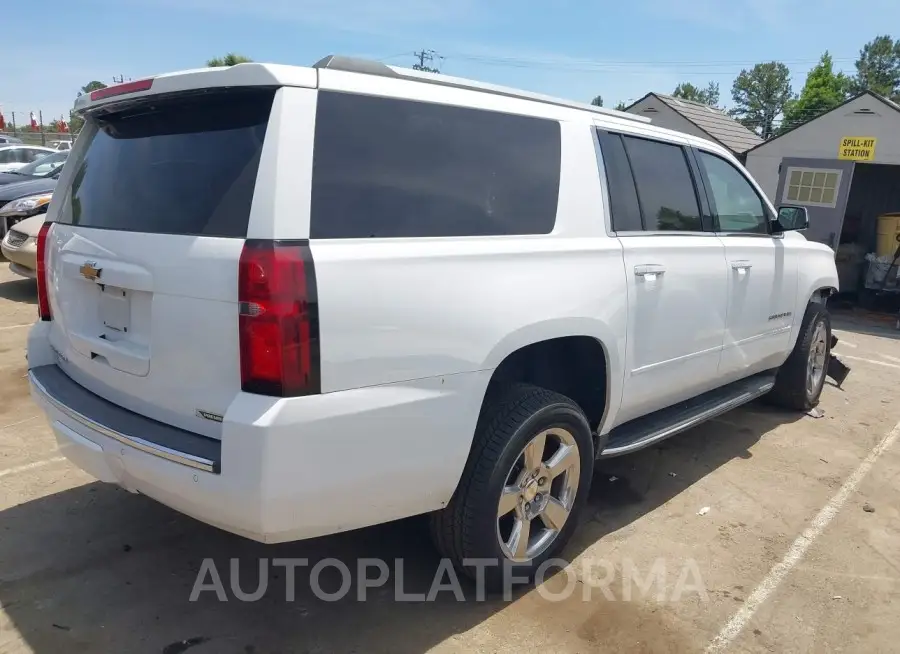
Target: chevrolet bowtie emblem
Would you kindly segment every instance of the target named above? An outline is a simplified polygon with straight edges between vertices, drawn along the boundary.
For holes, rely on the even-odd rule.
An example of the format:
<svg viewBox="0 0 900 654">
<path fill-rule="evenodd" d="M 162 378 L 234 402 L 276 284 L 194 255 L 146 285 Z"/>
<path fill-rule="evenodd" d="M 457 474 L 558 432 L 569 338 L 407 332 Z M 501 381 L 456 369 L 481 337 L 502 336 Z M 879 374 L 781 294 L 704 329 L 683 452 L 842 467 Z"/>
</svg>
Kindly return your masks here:
<svg viewBox="0 0 900 654">
<path fill-rule="evenodd" d="M 99 279 L 102 271 L 102 269 L 96 267 L 96 262 L 86 261 L 79 269 L 80 274 L 88 280 L 95 280 Z"/>
</svg>

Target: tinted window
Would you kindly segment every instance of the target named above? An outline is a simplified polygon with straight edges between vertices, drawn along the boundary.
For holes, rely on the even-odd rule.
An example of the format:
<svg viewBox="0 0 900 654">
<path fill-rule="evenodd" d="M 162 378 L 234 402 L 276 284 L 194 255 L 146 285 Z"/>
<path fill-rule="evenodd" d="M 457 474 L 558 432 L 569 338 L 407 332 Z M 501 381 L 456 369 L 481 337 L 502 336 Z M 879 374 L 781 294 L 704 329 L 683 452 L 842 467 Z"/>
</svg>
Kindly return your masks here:
<svg viewBox="0 0 900 654">
<path fill-rule="evenodd" d="M 78 159 L 72 162 L 75 172 L 71 195 L 71 211 L 61 212 L 61 218 L 70 218 L 75 225 L 128 231 L 234 237 L 245 237 L 258 166 L 274 92 L 254 90 L 229 92 L 178 99 L 154 100 L 98 119 L 98 129 Z"/>
<path fill-rule="evenodd" d="M 28 163 L 34 162 L 50 154 L 46 150 L 28 149 L 20 149 L 23 156 L 22 161 Z"/>
<path fill-rule="evenodd" d="M 0 164 L 10 163 L 14 163 L 16 161 L 15 156 L 15 149 L 11 148 L 5 149 L 0 149 Z"/>
<path fill-rule="evenodd" d="M 642 221 L 633 178 L 625 151 L 621 136 L 598 130 L 607 182 L 613 231 L 642 231 Z"/>
<path fill-rule="evenodd" d="M 66 151 L 52 154 L 42 157 L 36 161 L 21 168 L 17 171 L 24 175 L 35 175 L 48 173 L 63 165 L 68 155 Z"/>
<path fill-rule="evenodd" d="M 704 168 L 709 184 L 710 198 L 714 206 L 714 212 L 718 215 L 719 231 L 757 233 L 768 233 L 767 217 L 761 199 L 749 182 L 731 163 L 709 153 L 698 151 L 699 159 Z"/>
<path fill-rule="evenodd" d="M 317 110 L 311 207 L 311 236 L 317 238 L 408 237 L 525 234 L 549 233 L 554 227 L 558 199 L 561 148 L 558 122 L 458 107 L 320 91 Z"/>
<path fill-rule="evenodd" d="M 627 136 L 623 138 L 635 179 L 645 230 L 702 231 L 702 226 L 698 202 L 693 181 L 683 148 L 675 145 Z"/>
</svg>

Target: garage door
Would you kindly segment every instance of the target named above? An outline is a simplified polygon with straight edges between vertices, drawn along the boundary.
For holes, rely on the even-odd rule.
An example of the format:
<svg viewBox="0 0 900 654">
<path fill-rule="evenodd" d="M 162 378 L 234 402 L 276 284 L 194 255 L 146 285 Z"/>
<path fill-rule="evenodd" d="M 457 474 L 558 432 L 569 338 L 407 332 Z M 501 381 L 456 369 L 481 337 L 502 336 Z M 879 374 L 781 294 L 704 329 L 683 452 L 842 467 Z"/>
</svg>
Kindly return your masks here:
<svg viewBox="0 0 900 654">
<path fill-rule="evenodd" d="M 854 168 L 854 162 L 823 159 L 793 158 L 783 158 L 776 196 L 776 205 L 799 205 L 807 207 L 810 223 L 809 229 L 804 232 L 806 238 L 828 245 L 836 250 L 838 246 Z"/>
</svg>

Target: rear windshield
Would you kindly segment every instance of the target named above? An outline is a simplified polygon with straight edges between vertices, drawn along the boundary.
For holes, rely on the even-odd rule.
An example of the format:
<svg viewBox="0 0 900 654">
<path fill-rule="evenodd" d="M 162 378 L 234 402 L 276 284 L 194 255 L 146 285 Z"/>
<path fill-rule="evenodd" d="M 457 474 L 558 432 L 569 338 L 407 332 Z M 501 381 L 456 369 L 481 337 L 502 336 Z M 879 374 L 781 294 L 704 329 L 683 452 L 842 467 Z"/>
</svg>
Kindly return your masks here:
<svg viewBox="0 0 900 654">
<path fill-rule="evenodd" d="M 72 185 L 70 210 L 60 212 L 60 221 L 86 227 L 138 232 L 246 238 L 250 210 L 260 157 L 274 95 L 274 89 L 219 92 L 195 96 L 154 99 L 96 119 L 98 127 L 87 146 L 71 165 L 76 169 Z"/>
</svg>

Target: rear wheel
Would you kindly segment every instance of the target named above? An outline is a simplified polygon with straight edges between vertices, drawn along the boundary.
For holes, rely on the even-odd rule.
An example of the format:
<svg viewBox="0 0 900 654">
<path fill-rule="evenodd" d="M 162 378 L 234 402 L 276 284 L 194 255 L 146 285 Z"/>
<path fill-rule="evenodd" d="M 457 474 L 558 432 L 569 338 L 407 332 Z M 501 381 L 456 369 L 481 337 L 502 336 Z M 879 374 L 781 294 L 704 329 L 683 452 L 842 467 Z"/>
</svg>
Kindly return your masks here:
<svg viewBox="0 0 900 654">
<path fill-rule="evenodd" d="M 769 395 L 769 399 L 775 403 L 786 408 L 806 411 L 817 405 L 825 382 L 826 372 L 830 355 L 831 337 L 831 328 L 830 317 L 826 308 L 822 304 L 812 303 L 807 308 L 794 349 L 777 374 L 775 386 Z"/>
<path fill-rule="evenodd" d="M 539 566 L 559 552 L 572 535 L 589 490 L 594 456 L 591 430 L 581 409 L 569 398 L 534 386 L 518 385 L 484 409 L 471 454 L 456 492 L 447 508 L 432 516 L 432 534 L 439 549 L 463 573 L 477 578 L 476 566 L 484 565 L 484 578 L 488 588 L 497 589 L 513 577 L 532 579 Z"/>
</svg>

